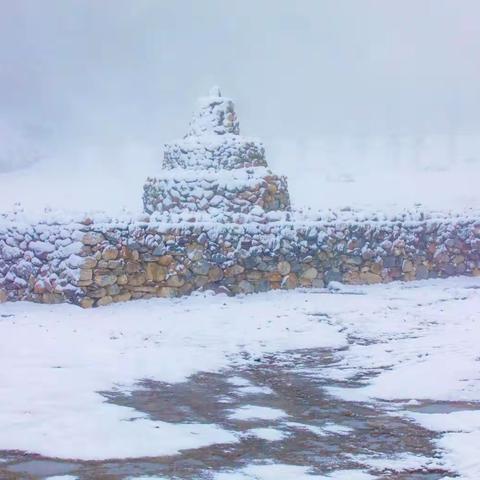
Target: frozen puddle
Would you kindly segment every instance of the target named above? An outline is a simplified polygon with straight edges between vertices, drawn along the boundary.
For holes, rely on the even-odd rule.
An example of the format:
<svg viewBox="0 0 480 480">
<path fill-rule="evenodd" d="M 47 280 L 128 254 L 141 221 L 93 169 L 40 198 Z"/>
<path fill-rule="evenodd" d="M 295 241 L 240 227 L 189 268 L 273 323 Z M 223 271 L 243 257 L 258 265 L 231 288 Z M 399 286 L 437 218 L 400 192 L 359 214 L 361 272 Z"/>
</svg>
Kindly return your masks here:
<svg viewBox="0 0 480 480">
<path fill-rule="evenodd" d="M 368 480 L 376 478 L 402 480 L 438 480 L 451 474 L 439 466 L 433 442 L 439 435 L 423 428 L 403 413 L 396 414 L 388 404 L 383 407 L 332 398 L 326 391 L 333 381 L 311 375 L 313 369 L 326 368 L 335 361 L 334 351 L 324 349 L 313 349 L 266 356 L 246 367 L 215 373 L 199 373 L 180 383 L 144 381 L 135 390 L 127 392 L 103 392 L 106 401 L 141 412 L 154 422 L 165 422 L 174 426 L 202 425 L 223 432 L 225 440 L 197 448 L 184 449 L 177 455 L 136 459 L 89 461 L 62 461 L 11 452 L 0 455 L 0 478 L 11 480 L 29 479 L 36 480 L 70 475 L 81 480 L 104 478 L 112 479 L 231 480 L 309 479 Z M 353 380 L 343 382 L 336 380 L 335 385 L 352 388 L 357 386 Z M 418 403 L 412 406 L 419 414 L 427 407 Z"/>
</svg>

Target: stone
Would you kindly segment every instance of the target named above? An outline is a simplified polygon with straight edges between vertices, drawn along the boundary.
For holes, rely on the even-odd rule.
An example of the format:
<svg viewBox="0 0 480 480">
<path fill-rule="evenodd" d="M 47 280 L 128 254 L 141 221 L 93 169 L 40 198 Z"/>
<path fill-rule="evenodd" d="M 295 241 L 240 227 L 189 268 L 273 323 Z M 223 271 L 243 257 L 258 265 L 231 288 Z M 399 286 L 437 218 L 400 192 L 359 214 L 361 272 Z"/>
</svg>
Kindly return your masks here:
<svg viewBox="0 0 480 480">
<path fill-rule="evenodd" d="M 238 286 L 241 293 L 253 293 L 255 290 L 252 284 L 246 280 L 241 280 Z"/>
<path fill-rule="evenodd" d="M 201 260 L 194 263 L 190 266 L 190 269 L 194 274 L 199 275 L 208 275 L 210 268 L 210 263 L 204 260 Z"/>
<path fill-rule="evenodd" d="M 111 285 L 115 283 L 117 279 L 118 278 L 114 275 L 108 274 L 96 274 L 95 277 L 95 282 L 98 286 L 103 287 Z"/>
<path fill-rule="evenodd" d="M 116 284 L 115 284 L 108 287 L 107 286 L 107 291 L 108 295 L 112 296 L 117 295 L 121 292 L 120 287 Z"/>
<path fill-rule="evenodd" d="M 173 275 L 166 279 L 166 285 L 170 287 L 175 287 L 177 288 L 183 286 L 183 285 L 185 282 L 182 278 L 177 275 Z"/>
<path fill-rule="evenodd" d="M 417 280 L 427 279 L 429 275 L 429 273 L 428 269 L 425 265 L 421 264 L 417 266 L 415 274 L 416 274 L 415 277 Z"/>
<path fill-rule="evenodd" d="M 3 303 L 7 301 L 8 297 L 7 292 L 2 289 L 0 289 L 0 303 Z"/>
<path fill-rule="evenodd" d="M 93 257 L 84 257 L 83 260 L 83 265 L 82 263 L 81 267 L 87 269 L 91 269 L 95 268 L 97 264 L 97 260 Z"/>
<path fill-rule="evenodd" d="M 289 262 L 285 261 L 280 261 L 278 264 L 277 268 L 280 275 L 284 276 L 289 274 L 291 270 L 291 266 Z"/>
<path fill-rule="evenodd" d="M 165 255 L 158 257 L 157 261 L 160 265 L 165 266 L 166 266 L 170 265 L 173 261 L 174 260 L 172 255 Z"/>
<path fill-rule="evenodd" d="M 128 275 L 128 285 L 133 286 L 140 286 L 144 284 L 146 280 L 146 277 L 144 273 L 133 273 L 135 274 Z"/>
<path fill-rule="evenodd" d="M 118 256 L 118 251 L 116 247 L 112 246 L 108 246 L 103 250 L 102 254 L 102 258 L 107 261 L 111 260 L 115 260 Z"/>
<path fill-rule="evenodd" d="M 91 269 L 81 268 L 79 272 L 79 280 L 82 281 L 91 281 L 93 277 L 93 272 Z"/>
<path fill-rule="evenodd" d="M 236 264 L 226 268 L 224 272 L 226 277 L 229 277 L 238 275 L 244 272 L 244 270 L 245 270 L 243 266 Z"/>
<path fill-rule="evenodd" d="M 89 308 L 93 307 L 94 303 L 94 301 L 92 298 L 86 297 L 80 301 L 80 306 L 83 308 Z"/>
<path fill-rule="evenodd" d="M 117 277 L 117 284 L 121 286 L 128 284 L 128 279 L 127 275 L 123 274 L 122 274 Z"/>
<path fill-rule="evenodd" d="M 209 269 L 208 276 L 208 278 L 210 282 L 215 282 L 220 281 L 223 277 L 223 270 L 219 267 L 215 265 Z"/>
<path fill-rule="evenodd" d="M 107 296 L 100 298 L 96 303 L 97 306 L 105 306 L 110 304 L 113 302 L 113 298 L 111 296 L 107 295 Z"/>
<path fill-rule="evenodd" d="M 105 240 L 104 236 L 100 233 L 94 232 L 86 232 L 82 239 L 82 244 L 90 246 L 94 246 L 100 243 Z"/>
<path fill-rule="evenodd" d="M 302 272 L 301 277 L 302 279 L 311 280 L 315 279 L 316 278 L 318 274 L 318 270 L 316 268 L 312 267 L 309 268 Z"/>
<path fill-rule="evenodd" d="M 283 279 L 282 284 L 281 284 L 283 288 L 292 289 L 296 288 L 298 285 L 298 281 L 297 277 L 295 273 L 290 273 Z"/>
<path fill-rule="evenodd" d="M 161 287 L 158 292 L 158 296 L 160 297 L 167 298 L 175 297 L 176 295 L 176 290 L 175 288 L 167 287 Z"/>
<path fill-rule="evenodd" d="M 127 301 L 131 299 L 132 295 L 130 292 L 126 292 L 114 296 L 113 299 L 114 302 L 122 302 Z"/>
<path fill-rule="evenodd" d="M 141 264 L 138 262 L 132 261 L 128 261 L 126 265 L 126 270 L 127 274 L 131 273 L 135 273 L 140 271 L 141 269 Z"/>
<path fill-rule="evenodd" d="M 107 263 L 107 268 L 112 270 L 116 270 L 122 268 L 123 268 L 124 262 L 124 260 L 123 259 L 119 259 L 117 260 L 109 260 Z"/>
<path fill-rule="evenodd" d="M 146 269 L 145 274 L 146 272 L 146 278 L 148 282 L 160 282 L 166 279 L 167 273 L 167 268 L 156 263 L 148 263 Z"/>
<path fill-rule="evenodd" d="M 103 297 L 107 295 L 107 290 L 104 288 L 99 288 L 101 289 L 97 289 L 89 291 L 88 295 L 93 298 L 99 298 Z"/>
<path fill-rule="evenodd" d="M 404 260 L 402 263 L 402 272 L 407 273 L 409 273 L 413 271 L 414 270 L 414 266 L 411 260 Z"/>
<path fill-rule="evenodd" d="M 254 270 L 250 271 L 247 271 L 246 274 L 246 278 L 251 281 L 256 281 L 261 280 L 263 276 L 262 272 Z"/>
<path fill-rule="evenodd" d="M 359 276 L 360 282 L 368 284 L 382 283 L 382 279 L 381 275 L 370 272 L 361 272 Z"/>
<path fill-rule="evenodd" d="M 282 276 L 279 272 L 267 272 L 266 274 L 266 278 L 271 282 L 281 282 L 283 277 Z"/>
<path fill-rule="evenodd" d="M 319 278 L 316 278 L 312 280 L 312 287 L 317 288 L 323 288 L 325 287 L 325 283 L 324 283 L 323 279 Z"/>
<path fill-rule="evenodd" d="M 342 273 L 337 270 L 326 270 L 324 276 L 324 280 L 327 285 L 331 282 L 334 281 L 341 282 L 342 280 Z"/>
</svg>

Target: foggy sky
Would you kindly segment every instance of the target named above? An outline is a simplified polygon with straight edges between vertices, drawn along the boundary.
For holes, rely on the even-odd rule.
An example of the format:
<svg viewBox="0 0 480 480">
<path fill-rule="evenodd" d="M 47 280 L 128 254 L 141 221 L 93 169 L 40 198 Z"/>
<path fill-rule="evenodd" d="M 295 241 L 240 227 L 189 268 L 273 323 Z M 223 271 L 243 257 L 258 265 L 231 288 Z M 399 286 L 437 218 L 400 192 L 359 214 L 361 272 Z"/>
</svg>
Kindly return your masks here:
<svg viewBox="0 0 480 480">
<path fill-rule="evenodd" d="M 132 141 L 159 144 L 184 135 L 197 96 L 207 93 L 212 84 L 220 84 L 225 95 L 235 98 L 243 133 L 264 137 L 312 138 L 325 134 L 358 134 L 479 132 L 480 128 L 480 2 L 476 0 L 240 0 L 0 0 L 0 121 L 20 126 L 32 136 L 57 146 Z"/>
</svg>

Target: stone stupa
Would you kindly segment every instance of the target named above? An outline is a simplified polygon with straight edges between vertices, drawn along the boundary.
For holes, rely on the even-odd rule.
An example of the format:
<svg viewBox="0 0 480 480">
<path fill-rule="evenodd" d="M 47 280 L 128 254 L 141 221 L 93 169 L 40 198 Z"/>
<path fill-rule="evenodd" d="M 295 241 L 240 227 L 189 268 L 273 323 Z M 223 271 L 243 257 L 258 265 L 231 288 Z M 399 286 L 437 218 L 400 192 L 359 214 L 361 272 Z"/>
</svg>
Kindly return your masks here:
<svg viewBox="0 0 480 480">
<path fill-rule="evenodd" d="M 213 87 L 207 97 L 199 98 L 197 111 L 184 138 L 165 145 L 163 168 L 162 174 L 154 178 L 148 178 L 144 187 L 143 202 L 146 213 L 168 213 L 201 212 L 212 214 L 234 213 L 247 214 L 254 213 L 258 215 L 266 212 L 290 210 L 290 202 L 286 178 L 272 173 L 268 168 L 263 144 L 258 140 L 240 135 L 239 124 L 232 99 L 222 96 L 219 87 Z"/>
</svg>

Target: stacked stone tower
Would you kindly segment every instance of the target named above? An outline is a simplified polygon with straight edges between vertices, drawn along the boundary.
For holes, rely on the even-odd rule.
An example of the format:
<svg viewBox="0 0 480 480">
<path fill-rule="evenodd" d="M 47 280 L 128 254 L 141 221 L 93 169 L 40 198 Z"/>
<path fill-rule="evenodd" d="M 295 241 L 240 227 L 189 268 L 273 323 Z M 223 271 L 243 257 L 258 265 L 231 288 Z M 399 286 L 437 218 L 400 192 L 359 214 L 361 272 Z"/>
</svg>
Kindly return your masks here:
<svg viewBox="0 0 480 480">
<path fill-rule="evenodd" d="M 272 211 L 283 211 L 291 209 L 286 177 L 274 175 L 268 168 L 263 144 L 257 140 L 240 135 L 239 124 L 232 99 L 222 96 L 218 87 L 213 87 L 208 96 L 199 99 L 197 112 L 191 121 L 189 130 L 183 139 L 165 145 L 165 149 L 162 175 L 154 178 L 148 178 L 144 188 L 143 202 L 145 211 L 149 213 L 157 212 L 164 213 L 203 212 L 214 214 L 230 213 L 255 214 Z"/>
</svg>

